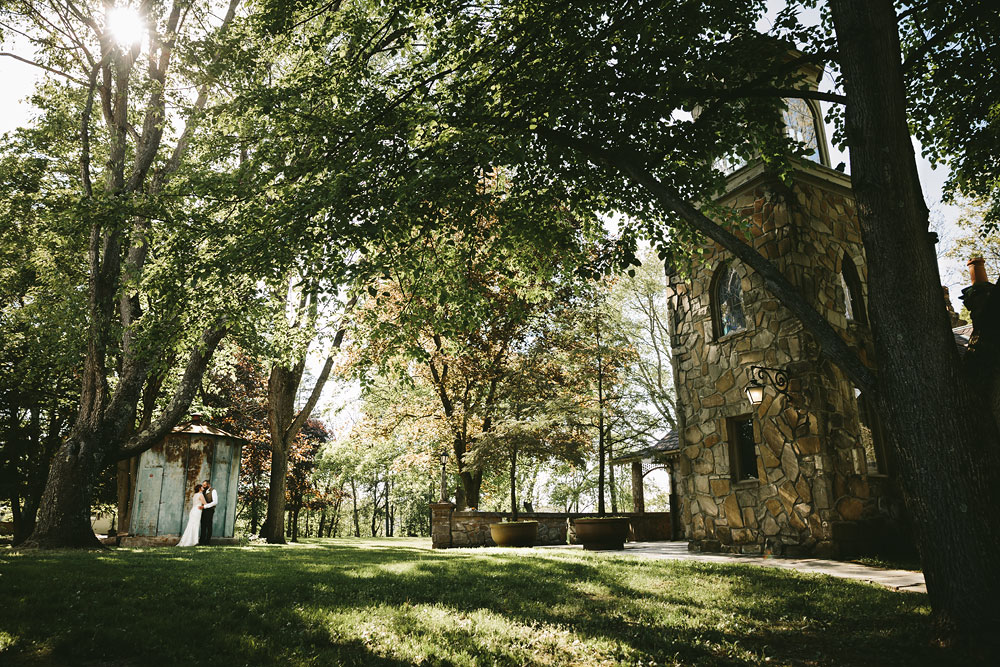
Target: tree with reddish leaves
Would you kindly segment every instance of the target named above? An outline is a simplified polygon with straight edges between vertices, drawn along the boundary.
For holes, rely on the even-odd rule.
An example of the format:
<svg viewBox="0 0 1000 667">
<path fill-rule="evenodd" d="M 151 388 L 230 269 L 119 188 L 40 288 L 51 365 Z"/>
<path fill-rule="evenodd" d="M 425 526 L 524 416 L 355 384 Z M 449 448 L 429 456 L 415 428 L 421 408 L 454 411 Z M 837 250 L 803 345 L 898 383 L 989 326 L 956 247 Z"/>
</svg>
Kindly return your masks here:
<svg viewBox="0 0 1000 667">
<path fill-rule="evenodd" d="M 202 391 L 202 399 L 219 427 L 243 439 L 238 494 L 239 498 L 238 513 L 248 521 L 251 534 L 257 534 L 266 508 L 270 462 L 270 445 L 267 415 L 267 382 L 262 365 L 238 347 L 232 352 L 226 368 L 219 368 L 208 377 L 208 389 Z"/>
</svg>

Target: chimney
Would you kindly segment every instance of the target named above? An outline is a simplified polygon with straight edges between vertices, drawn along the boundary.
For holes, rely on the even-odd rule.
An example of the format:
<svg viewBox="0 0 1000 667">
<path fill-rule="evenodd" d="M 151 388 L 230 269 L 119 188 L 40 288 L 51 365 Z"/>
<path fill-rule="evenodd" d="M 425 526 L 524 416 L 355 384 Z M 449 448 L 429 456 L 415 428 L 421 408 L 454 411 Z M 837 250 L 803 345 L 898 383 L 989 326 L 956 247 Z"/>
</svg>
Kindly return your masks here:
<svg viewBox="0 0 1000 667">
<path fill-rule="evenodd" d="M 201 423 L 202 415 L 198 413 L 196 413 L 191 415 L 191 423 Z"/>
<path fill-rule="evenodd" d="M 969 266 L 971 284 L 985 283 L 989 282 L 985 267 L 985 261 L 982 256 L 971 258 L 967 264 L 968 268 Z"/>
</svg>

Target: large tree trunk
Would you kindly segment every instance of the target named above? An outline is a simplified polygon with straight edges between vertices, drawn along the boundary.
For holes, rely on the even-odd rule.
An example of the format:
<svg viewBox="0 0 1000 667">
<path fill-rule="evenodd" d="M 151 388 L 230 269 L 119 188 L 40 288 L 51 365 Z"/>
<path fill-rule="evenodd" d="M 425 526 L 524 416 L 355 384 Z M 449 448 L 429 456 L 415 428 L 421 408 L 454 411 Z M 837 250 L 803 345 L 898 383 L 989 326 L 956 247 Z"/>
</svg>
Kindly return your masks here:
<svg viewBox="0 0 1000 667">
<path fill-rule="evenodd" d="M 267 508 L 265 518 L 260 534 L 269 544 L 286 544 L 284 526 L 288 465 L 288 457 L 287 450 L 281 449 L 281 444 L 272 442 L 272 449 L 271 466 Z"/>
<path fill-rule="evenodd" d="M 270 543 L 285 544 L 281 520 L 285 511 L 285 492 L 287 483 L 288 457 L 292 444 L 306 422 L 319 399 L 333 366 L 333 354 L 341 345 L 346 329 L 341 327 L 336 334 L 329 354 L 305 405 L 296 414 L 294 402 L 300 386 L 305 366 L 305 354 L 292 366 L 276 363 L 272 367 L 268 380 L 268 414 L 272 459 L 267 515 L 260 534 Z M 310 319 L 315 317 L 317 305 L 314 295 L 304 295 L 299 308 L 299 322 L 303 321 L 307 311 L 311 312 Z M 352 299 L 346 306 L 347 313 L 353 308 L 356 299 Z"/>
<path fill-rule="evenodd" d="M 463 502 L 465 507 L 479 508 L 482 477 L 482 470 L 470 471 L 467 469 L 459 474 L 464 494 Z"/>
<path fill-rule="evenodd" d="M 982 397 L 973 392 L 963 374 L 941 297 L 940 282 L 934 250 L 928 238 L 927 210 L 921 194 L 907 122 L 897 27 L 893 5 L 887 0 L 830 0 L 839 46 L 839 55 L 849 101 L 846 122 L 854 188 L 867 258 L 871 318 L 879 368 L 878 385 L 881 407 L 888 418 L 905 499 L 914 524 L 934 616 L 946 633 L 972 638 L 996 631 L 1000 596 L 1000 522 L 995 508 L 1000 507 L 1000 436 L 996 422 Z"/>
<path fill-rule="evenodd" d="M 90 519 L 92 484 L 97 469 L 99 456 L 96 445 L 77 434 L 67 439 L 57 452 L 52 462 L 39 508 L 35 528 L 30 538 L 21 545 L 26 548 L 97 548 L 101 546 L 92 528 Z M 94 435 L 88 440 L 98 440 Z"/>
</svg>

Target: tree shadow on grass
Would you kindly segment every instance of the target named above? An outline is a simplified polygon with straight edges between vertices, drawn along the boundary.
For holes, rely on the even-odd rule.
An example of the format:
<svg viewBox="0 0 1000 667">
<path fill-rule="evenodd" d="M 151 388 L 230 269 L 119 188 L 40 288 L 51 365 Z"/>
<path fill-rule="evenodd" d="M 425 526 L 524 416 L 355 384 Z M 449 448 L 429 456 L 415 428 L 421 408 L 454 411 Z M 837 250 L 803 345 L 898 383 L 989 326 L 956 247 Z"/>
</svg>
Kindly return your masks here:
<svg viewBox="0 0 1000 667">
<path fill-rule="evenodd" d="M 858 592 L 847 582 L 815 582 L 784 571 L 732 566 L 490 549 L 435 552 L 419 547 L 372 548 L 347 542 L 295 547 L 120 550 L 91 554 L 45 552 L 0 561 L 14 585 L 0 591 L 0 631 L 15 639 L 0 658 L 41 648 L 61 664 L 78 664 L 83 660 L 141 660 L 142 664 L 176 664 L 191 661 L 304 664 L 534 664 L 593 664 L 648 661 L 689 664 L 755 664 L 765 652 L 780 664 L 869 664 L 850 655 L 838 660 L 842 624 L 850 620 L 852 632 L 891 613 L 901 618 L 880 636 L 893 659 L 883 663 L 919 663 L 917 650 L 907 651 L 926 621 L 913 605 L 899 604 L 899 594 Z M 857 615 L 829 613 L 828 605 L 853 604 L 860 595 L 862 608 Z"/>
</svg>

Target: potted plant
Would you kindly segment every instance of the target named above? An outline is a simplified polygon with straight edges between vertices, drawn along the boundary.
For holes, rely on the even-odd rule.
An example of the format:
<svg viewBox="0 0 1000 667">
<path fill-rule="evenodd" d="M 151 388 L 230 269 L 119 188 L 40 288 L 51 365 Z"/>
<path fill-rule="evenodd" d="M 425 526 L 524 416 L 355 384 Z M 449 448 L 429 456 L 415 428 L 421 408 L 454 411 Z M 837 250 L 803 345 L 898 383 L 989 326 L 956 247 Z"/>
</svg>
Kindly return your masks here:
<svg viewBox="0 0 1000 667">
<path fill-rule="evenodd" d="M 629 519 L 625 517 L 615 517 L 601 517 L 579 518 L 573 519 L 573 525 L 575 530 L 577 542 L 583 544 L 584 550 L 622 550 L 629 534 Z"/>
</svg>

